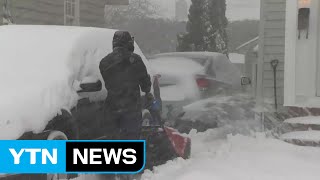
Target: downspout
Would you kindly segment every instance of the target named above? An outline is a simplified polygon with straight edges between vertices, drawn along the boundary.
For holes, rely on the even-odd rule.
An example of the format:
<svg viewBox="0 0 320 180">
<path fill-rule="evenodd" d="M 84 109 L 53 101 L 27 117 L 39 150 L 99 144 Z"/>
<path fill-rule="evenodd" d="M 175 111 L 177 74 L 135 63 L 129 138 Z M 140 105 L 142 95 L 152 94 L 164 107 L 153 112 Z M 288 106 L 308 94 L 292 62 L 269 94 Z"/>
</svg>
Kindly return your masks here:
<svg viewBox="0 0 320 180">
<path fill-rule="evenodd" d="M 277 112 L 278 106 L 277 91 L 277 69 L 279 62 L 279 60 L 277 59 L 275 59 L 270 62 L 270 63 L 273 70 L 274 76 L 274 101 L 275 109 Z"/>
</svg>

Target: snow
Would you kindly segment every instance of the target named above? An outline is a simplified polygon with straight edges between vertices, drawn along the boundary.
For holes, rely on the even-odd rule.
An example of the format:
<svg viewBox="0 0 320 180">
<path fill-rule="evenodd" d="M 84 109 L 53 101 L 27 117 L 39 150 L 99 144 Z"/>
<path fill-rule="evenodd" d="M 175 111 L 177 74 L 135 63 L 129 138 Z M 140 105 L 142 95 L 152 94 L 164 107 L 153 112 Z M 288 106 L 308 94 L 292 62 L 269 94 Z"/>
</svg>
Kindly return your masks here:
<svg viewBox="0 0 320 180">
<path fill-rule="evenodd" d="M 259 44 L 255 46 L 253 50 L 254 52 L 258 52 L 259 50 Z"/>
<path fill-rule="evenodd" d="M 0 106 L 0 139 L 16 139 L 26 131 L 41 132 L 49 121 L 59 113 L 63 109 L 69 110 L 75 106 L 79 97 L 74 86 L 83 80 L 87 81 L 93 77 L 97 79 L 102 79 L 98 67 L 100 60 L 108 53 L 112 51 L 112 41 L 114 30 L 92 28 L 57 26 L 24 26 L 12 25 L 0 27 L 0 46 L 1 52 L 0 80 L 1 84 L 0 97 L 1 101 Z M 105 98 L 106 94 L 105 88 L 102 92 L 96 93 L 92 96 L 93 100 L 100 100 Z M 138 54 L 142 55 L 144 62 L 147 62 L 141 51 L 137 48 Z"/>
<path fill-rule="evenodd" d="M 185 94 L 181 92 L 181 87 L 177 85 L 171 85 L 173 86 L 161 87 L 161 97 L 163 101 L 182 101 L 186 99 Z"/>
<path fill-rule="evenodd" d="M 155 167 L 153 171 L 147 170 L 141 175 L 141 180 L 208 180 L 212 179 L 217 180 L 299 180 L 303 179 L 310 180 L 318 180 L 320 168 L 319 164 L 320 158 L 320 148 L 298 146 L 267 136 L 265 133 L 259 132 L 260 124 L 252 119 L 232 122 L 220 128 L 209 130 L 203 133 L 198 133 L 194 130 L 190 132 L 187 136 L 191 138 L 192 144 L 192 149 L 191 158 L 187 160 L 179 158 L 169 161 L 166 164 Z M 92 179 L 101 180 L 98 176 L 81 176 L 78 180 Z"/>
<path fill-rule="evenodd" d="M 320 117 L 312 116 L 309 116 L 305 117 L 301 117 L 288 119 L 284 121 L 284 123 L 293 124 L 311 125 L 320 125 Z"/>
<path fill-rule="evenodd" d="M 202 52 L 178 52 L 164 53 L 155 55 L 154 57 L 180 57 L 191 58 L 195 58 L 201 56 L 205 57 L 208 56 L 206 57 L 211 57 L 215 59 L 221 58 L 225 56 L 226 55 L 224 55 L 220 53 L 214 52 L 210 52 L 204 51 Z"/>
<path fill-rule="evenodd" d="M 204 73 L 204 68 L 199 63 L 195 62 L 190 59 L 178 57 L 165 57 L 156 59 L 150 61 L 150 63 L 155 73 L 158 73 L 162 75 L 172 74 L 178 76 L 194 75 L 198 73 Z"/>
<path fill-rule="evenodd" d="M 187 58 L 175 57 L 162 57 L 155 59 L 151 60 L 150 63 L 153 72 L 161 75 L 159 82 L 160 82 L 162 101 L 180 101 L 186 99 L 198 99 L 200 95 L 197 84 L 196 85 L 195 75 L 200 74 L 204 74 L 204 67 L 198 63 L 192 60 Z M 163 84 L 171 84 L 168 86 L 163 86 Z"/>
<path fill-rule="evenodd" d="M 152 58 L 164 58 L 173 57 L 186 58 L 198 60 L 206 59 L 211 60 L 212 64 L 212 70 L 215 72 L 216 76 L 216 80 L 229 84 L 233 84 L 233 88 L 237 89 L 241 88 L 241 71 L 233 64 L 231 62 L 227 57 L 226 55 L 220 53 L 212 52 L 175 52 L 173 53 L 164 53 L 156 55 Z"/>
<path fill-rule="evenodd" d="M 312 130 L 308 131 L 299 131 L 286 133 L 282 135 L 281 136 L 280 138 L 284 140 L 300 140 L 305 141 L 320 142 L 320 131 L 315 131 Z"/>
<path fill-rule="evenodd" d="M 286 143 L 266 136 L 265 134 L 252 131 L 246 131 L 252 129 L 245 124 L 249 124 L 253 121 L 243 121 L 242 123 L 234 124 L 202 133 L 191 132 L 189 136 L 192 140 L 192 155 L 190 160 L 176 159 L 168 162 L 164 165 L 155 167 L 154 171 L 146 171 L 142 176 L 141 180 L 192 180 L 199 179 L 236 180 L 234 179 L 245 180 L 249 179 L 256 180 L 298 180 L 302 179 L 315 180 L 319 179 L 318 173 L 320 169 L 319 163 L 320 159 L 320 149 L 311 147 L 301 147 Z"/>
<path fill-rule="evenodd" d="M 254 113 L 255 103 L 254 98 L 249 95 L 245 94 L 234 94 L 231 96 L 217 96 L 195 102 L 184 107 L 183 108 L 185 114 L 183 118 L 185 120 L 197 121 L 198 120 L 208 123 L 212 122 L 216 122 L 219 124 L 223 124 L 228 121 L 233 121 L 250 119 L 254 119 Z"/>
<path fill-rule="evenodd" d="M 229 53 L 229 58 L 232 63 L 237 64 L 244 64 L 245 62 L 245 55 L 236 53 Z"/>
</svg>

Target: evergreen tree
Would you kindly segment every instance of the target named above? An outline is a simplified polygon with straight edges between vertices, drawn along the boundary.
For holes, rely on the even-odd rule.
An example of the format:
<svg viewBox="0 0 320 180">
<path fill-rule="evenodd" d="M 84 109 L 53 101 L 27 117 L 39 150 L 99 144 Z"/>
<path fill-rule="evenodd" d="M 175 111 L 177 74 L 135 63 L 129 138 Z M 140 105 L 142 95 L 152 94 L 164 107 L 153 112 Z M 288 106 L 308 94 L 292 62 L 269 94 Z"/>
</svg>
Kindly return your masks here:
<svg viewBox="0 0 320 180">
<path fill-rule="evenodd" d="M 228 23 L 226 16 L 226 0 L 192 0 L 192 4 L 190 8 L 189 13 L 187 25 L 187 33 L 183 35 L 178 35 L 178 44 L 177 51 L 202 51 L 219 52 L 228 55 L 228 38 L 226 30 Z"/>
<path fill-rule="evenodd" d="M 187 25 L 186 30 L 187 28 L 187 33 L 183 35 L 178 35 L 178 45 L 177 50 L 180 51 L 191 51 L 189 50 L 196 51 L 204 51 L 205 49 L 205 45 L 204 38 L 205 32 L 204 11 L 205 9 L 204 4 L 205 0 L 191 0 L 192 2 L 191 6 L 190 6 Z"/>
<path fill-rule="evenodd" d="M 226 17 L 226 0 L 205 0 L 206 2 L 205 8 L 206 7 L 204 18 L 206 19 L 206 34 L 204 38 L 206 44 L 206 48 L 208 51 L 224 53 L 224 54 L 228 55 L 228 38 L 226 30 L 228 23 L 228 21 Z"/>
</svg>

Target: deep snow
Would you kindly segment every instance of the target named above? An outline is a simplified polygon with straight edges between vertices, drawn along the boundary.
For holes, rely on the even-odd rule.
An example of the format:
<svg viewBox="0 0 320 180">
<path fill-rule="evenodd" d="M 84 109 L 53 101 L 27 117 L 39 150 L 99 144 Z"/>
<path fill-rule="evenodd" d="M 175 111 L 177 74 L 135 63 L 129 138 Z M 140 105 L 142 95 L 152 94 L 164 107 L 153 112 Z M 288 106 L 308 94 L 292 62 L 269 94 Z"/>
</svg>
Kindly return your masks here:
<svg viewBox="0 0 320 180">
<path fill-rule="evenodd" d="M 232 125 L 223 127 L 218 129 L 210 130 L 204 133 L 191 132 L 189 136 L 192 138 L 192 155 L 191 159 L 187 160 L 178 159 L 171 161 L 164 165 L 155 168 L 154 172 L 147 171 L 142 175 L 142 180 L 235 180 L 299 180 L 303 179 L 308 180 L 314 180 L 319 179 L 318 173 L 320 169 L 319 163 L 320 159 L 320 149 L 311 147 L 302 147 L 289 144 L 282 141 L 267 137 L 262 133 L 257 133 L 246 131 L 252 129 L 252 127 L 247 126 L 257 124 L 252 121 L 242 121 Z"/>
<path fill-rule="evenodd" d="M 184 160 L 180 158 L 170 161 L 163 165 L 156 167 L 153 172 L 146 170 L 142 175 L 141 180 L 302 180 L 318 180 L 320 168 L 319 164 L 320 160 L 320 148 L 296 146 L 268 136 L 258 131 L 260 123 L 254 120 L 241 120 L 228 123 L 220 128 L 208 130 L 207 132 L 199 133 L 193 130 L 188 135 L 192 140 L 192 157 L 188 160 Z M 96 176 L 80 176 L 78 180 L 103 180 Z"/>
</svg>

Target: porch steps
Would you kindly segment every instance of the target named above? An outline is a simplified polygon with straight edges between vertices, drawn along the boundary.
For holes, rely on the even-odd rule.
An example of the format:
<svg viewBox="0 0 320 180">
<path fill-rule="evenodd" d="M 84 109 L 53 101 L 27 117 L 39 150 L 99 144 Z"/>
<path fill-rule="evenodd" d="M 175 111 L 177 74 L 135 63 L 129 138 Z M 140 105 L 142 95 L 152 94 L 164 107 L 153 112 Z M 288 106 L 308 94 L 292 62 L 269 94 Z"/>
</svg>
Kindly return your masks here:
<svg viewBox="0 0 320 180">
<path fill-rule="evenodd" d="M 310 116 L 308 117 L 301 117 L 288 119 L 284 121 L 284 124 L 290 126 L 290 132 L 283 133 L 280 137 L 280 139 L 286 142 L 302 146 L 307 146 L 320 147 L 320 117 Z"/>
</svg>

